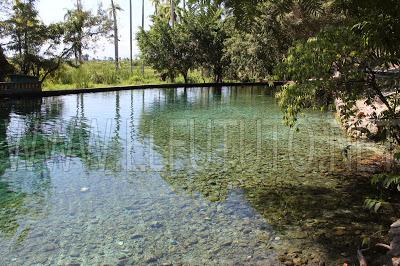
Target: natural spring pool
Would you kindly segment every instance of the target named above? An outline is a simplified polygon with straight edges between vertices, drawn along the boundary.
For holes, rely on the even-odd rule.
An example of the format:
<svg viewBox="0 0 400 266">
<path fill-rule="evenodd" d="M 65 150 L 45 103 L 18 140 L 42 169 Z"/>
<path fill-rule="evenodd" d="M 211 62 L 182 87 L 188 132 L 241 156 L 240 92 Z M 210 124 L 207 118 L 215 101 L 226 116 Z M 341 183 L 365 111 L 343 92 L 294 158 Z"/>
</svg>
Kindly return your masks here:
<svg viewBox="0 0 400 266">
<path fill-rule="evenodd" d="M 310 112 L 300 119 L 298 126 L 292 130 L 282 123 L 282 115 L 269 87 L 224 87 L 219 88 L 155 89 L 85 94 L 22 100 L 1 100 L 0 115 L 0 265 L 66 265 L 70 264 L 93 265 L 142 265 L 147 264 L 170 265 L 255 265 L 277 265 L 283 262 L 282 253 L 297 254 L 295 263 L 317 265 L 323 262 L 329 265 L 350 256 L 365 233 L 382 229 L 373 222 L 377 218 L 363 209 L 363 191 L 368 190 L 367 179 L 364 187 L 355 189 L 352 185 L 353 178 L 364 178 L 353 174 L 358 167 L 357 158 L 361 155 L 365 157 L 379 152 L 378 145 L 353 141 L 346 138 L 331 112 Z M 343 158 L 342 149 L 352 144 L 349 158 Z"/>
</svg>

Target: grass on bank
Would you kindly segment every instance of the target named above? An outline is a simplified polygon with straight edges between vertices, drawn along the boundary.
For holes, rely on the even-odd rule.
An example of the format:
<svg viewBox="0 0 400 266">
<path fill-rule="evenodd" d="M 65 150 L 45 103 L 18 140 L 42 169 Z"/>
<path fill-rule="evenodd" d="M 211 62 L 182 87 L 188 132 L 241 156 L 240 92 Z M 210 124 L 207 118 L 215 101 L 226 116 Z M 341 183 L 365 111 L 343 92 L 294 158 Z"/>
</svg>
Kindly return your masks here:
<svg viewBox="0 0 400 266">
<path fill-rule="evenodd" d="M 145 67 L 144 76 L 142 73 L 142 68 L 139 62 L 135 62 L 133 71 L 131 73 L 130 62 L 125 60 L 121 62 L 119 71 L 116 70 L 114 62 L 110 61 L 92 61 L 86 62 L 78 68 L 75 68 L 65 64 L 51 76 L 47 78 L 43 84 L 43 89 L 47 91 L 56 90 L 91 88 L 97 88 L 117 86 L 135 85 L 154 84 L 165 84 L 170 83 L 169 80 L 165 81 L 162 81 L 159 75 L 150 67 Z M 194 83 L 212 82 L 212 79 L 208 77 L 203 77 L 199 71 L 193 71 L 189 73 L 189 82 Z M 184 80 L 182 76 L 178 76 L 175 81 L 175 83 L 184 83 Z"/>
</svg>

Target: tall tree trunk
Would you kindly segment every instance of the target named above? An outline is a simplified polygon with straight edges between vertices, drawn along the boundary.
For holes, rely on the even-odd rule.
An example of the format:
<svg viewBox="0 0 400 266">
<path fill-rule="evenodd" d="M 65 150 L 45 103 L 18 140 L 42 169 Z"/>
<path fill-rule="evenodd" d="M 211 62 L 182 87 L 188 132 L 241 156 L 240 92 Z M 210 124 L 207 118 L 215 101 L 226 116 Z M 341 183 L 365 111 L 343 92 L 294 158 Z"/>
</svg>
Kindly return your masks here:
<svg viewBox="0 0 400 266">
<path fill-rule="evenodd" d="M 114 35 L 115 56 L 115 62 L 116 70 L 119 70 L 119 53 L 118 44 L 119 40 L 118 37 L 118 33 L 117 18 L 115 5 L 113 0 L 111 0 L 112 11 L 113 17 Z"/>
<path fill-rule="evenodd" d="M 144 0 L 142 0 L 142 15 L 141 20 L 142 18 L 141 23 L 141 25 L 144 31 L 144 22 L 145 18 L 144 11 Z"/>
<path fill-rule="evenodd" d="M 175 5 L 174 0 L 170 0 L 171 21 L 171 26 L 174 27 L 175 21 Z"/>
<path fill-rule="evenodd" d="M 144 0 L 142 0 L 142 28 L 144 31 L 144 19 L 145 15 L 144 14 Z M 142 59 L 142 70 L 141 68 L 142 72 L 143 77 L 144 75 L 144 63 Z"/>
<path fill-rule="evenodd" d="M 4 81 L 8 74 L 12 74 L 14 71 L 14 69 L 12 65 L 8 62 L 3 50 L 3 49 L 0 45 L 0 66 L 1 64 L 0 73 L 0 82 L 3 81 Z"/>
<path fill-rule="evenodd" d="M 188 82 L 188 71 L 182 71 L 181 73 L 184 79 L 184 83 L 187 84 Z"/>
<path fill-rule="evenodd" d="M 78 36 L 78 42 L 76 45 L 75 58 L 76 56 L 76 63 L 78 66 L 78 61 L 80 65 L 81 62 L 82 64 L 82 33 L 81 29 L 79 29 Z M 80 13 L 82 10 L 82 4 L 81 0 L 77 0 L 76 5 L 77 11 Z"/>
<path fill-rule="evenodd" d="M 131 70 L 131 74 L 133 71 L 133 37 L 132 20 L 132 0 L 130 0 L 130 31 L 130 60 Z"/>
</svg>

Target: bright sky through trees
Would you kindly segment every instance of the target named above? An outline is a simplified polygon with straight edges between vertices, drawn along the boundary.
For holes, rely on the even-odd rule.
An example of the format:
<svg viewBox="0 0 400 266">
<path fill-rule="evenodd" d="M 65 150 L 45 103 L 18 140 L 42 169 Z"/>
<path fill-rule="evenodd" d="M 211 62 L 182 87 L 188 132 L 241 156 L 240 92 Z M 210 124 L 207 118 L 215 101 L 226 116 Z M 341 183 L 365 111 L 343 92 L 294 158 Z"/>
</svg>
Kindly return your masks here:
<svg viewBox="0 0 400 266">
<path fill-rule="evenodd" d="M 39 0 L 37 7 L 39 11 L 39 15 L 46 24 L 64 20 L 66 9 L 72 8 L 76 0 L 66 0 L 62 1 L 58 0 Z M 119 47 L 120 58 L 128 58 L 130 53 L 129 50 L 129 0 L 116 0 L 123 10 L 119 14 L 118 21 L 119 19 L 119 38 L 120 40 Z M 88 54 L 92 57 L 99 58 L 110 57 L 114 57 L 114 45 L 111 38 L 108 42 L 107 40 L 96 43 L 97 49 Z M 135 35 L 141 25 L 141 0 L 133 0 L 133 20 L 134 40 L 133 44 L 134 52 L 136 56 L 140 53 L 136 42 Z M 97 9 L 98 3 L 102 3 L 103 7 L 107 9 L 111 6 L 111 0 L 81 0 L 84 8 L 95 10 Z M 154 7 L 152 5 L 150 0 L 145 0 L 145 27 L 147 28 L 150 22 L 150 15 L 152 15 L 154 11 Z"/>
</svg>

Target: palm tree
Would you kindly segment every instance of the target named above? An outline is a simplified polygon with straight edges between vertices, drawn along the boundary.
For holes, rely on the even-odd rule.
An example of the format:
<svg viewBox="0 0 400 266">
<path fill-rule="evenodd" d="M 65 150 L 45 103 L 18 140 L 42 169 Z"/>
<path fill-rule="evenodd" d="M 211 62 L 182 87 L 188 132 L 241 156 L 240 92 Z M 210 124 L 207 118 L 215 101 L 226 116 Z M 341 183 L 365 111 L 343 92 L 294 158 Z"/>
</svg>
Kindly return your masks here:
<svg viewBox="0 0 400 266">
<path fill-rule="evenodd" d="M 152 0 L 152 2 L 155 8 L 155 16 L 159 18 L 167 20 L 171 22 L 173 17 L 173 22 L 175 23 L 177 19 L 177 9 L 179 8 L 180 2 L 179 0 L 173 0 L 175 1 L 169 0 Z M 184 2 L 185 4 L 184 5 L 186 6 L 186 2 Z"/>
<path fill-rule="evenodd" d="M 113 19 L 114 37 L 115 55 L 115 62 L 116 70 L 119 70 L 119 49 L 118 45 L 119 43 L 118 34 L 117 15 L 117 9 L 118 11 L 123 10 L 117 5 L 115 5 L 113 0 L 111 0 L 111 11 L 110 9 Z"/>
<path fill-rule="evenodd" d="M 159 7 L 161 3 L 162 0 L 152 0 L 152 2 L 155 8 L 155 15 L 158 15 L 159 13 Z"/>
<path fill-rule="evenodd" d="M 77 9 L 67 10 L 66 16 L 65 14 L 64 19 L 70 21 L 74 21 L 76 33 L 74 44 L 74 46 L 75 64 L 78 65 L 82 63 L 82 41 L 83 37 L 82 30 L 82 26 L 81 26 L 83 22 L 82 19 L 82 13 L 83 11 L 82 4 L 81 0 L 76 0 L 76 3 L 75 8 Z"/>
</svg>

